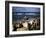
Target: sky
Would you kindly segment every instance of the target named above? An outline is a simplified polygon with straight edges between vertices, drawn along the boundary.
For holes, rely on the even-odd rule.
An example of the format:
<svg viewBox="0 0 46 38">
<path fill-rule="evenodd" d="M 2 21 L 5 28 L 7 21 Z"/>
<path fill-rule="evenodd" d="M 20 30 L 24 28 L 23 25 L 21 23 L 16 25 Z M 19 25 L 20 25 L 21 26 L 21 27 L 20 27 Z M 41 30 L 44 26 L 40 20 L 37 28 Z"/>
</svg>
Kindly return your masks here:
<svg viewBox="0 0 46 38">
<path fill-rule="evenodd" d="M 40 12 L 40 8 L 30 7 L 13 7 L 13 12 L 36 12 Z M 17 11 L 15 11 L 15 10 L 16 10 Z"/>
<path fill-rule="evenodd" d="M 24 15 L 22 14 L 29 15 L 33 15 L 40 14 L 40 8 L 30 7 L 13 7 L 12 10 L 13 14 L 16 15 Z"/>
<path fill-rule="evenodd" d="M 13 19 L 20 19 L 25 16 L 29 17 L 36 16 L 40 16 L 40 8 L 30 7 L 12 7 L 12 13 Z M 21 15 L 22 15 L 22 16 L 21 17 Z"/>
</svg>

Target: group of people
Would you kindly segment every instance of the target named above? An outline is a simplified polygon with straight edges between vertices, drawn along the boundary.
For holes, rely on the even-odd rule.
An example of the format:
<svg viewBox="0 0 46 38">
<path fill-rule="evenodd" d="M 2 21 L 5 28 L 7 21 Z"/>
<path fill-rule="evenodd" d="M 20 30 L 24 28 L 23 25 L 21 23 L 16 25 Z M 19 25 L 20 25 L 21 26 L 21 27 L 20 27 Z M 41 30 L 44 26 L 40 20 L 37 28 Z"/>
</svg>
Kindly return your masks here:
<svg viewBox="0 0 46 38">
<path fill-rule="evenodd" d="M 13 23 L 13 31 L 23 31 L 34 30 L 40 30 L 40 19 L 36 18 L 38 19 L 34 19 L 31 24 L 30 21 L 24 20 L 25 21 L 21 21 L 18 23 Z"/>
</svg>

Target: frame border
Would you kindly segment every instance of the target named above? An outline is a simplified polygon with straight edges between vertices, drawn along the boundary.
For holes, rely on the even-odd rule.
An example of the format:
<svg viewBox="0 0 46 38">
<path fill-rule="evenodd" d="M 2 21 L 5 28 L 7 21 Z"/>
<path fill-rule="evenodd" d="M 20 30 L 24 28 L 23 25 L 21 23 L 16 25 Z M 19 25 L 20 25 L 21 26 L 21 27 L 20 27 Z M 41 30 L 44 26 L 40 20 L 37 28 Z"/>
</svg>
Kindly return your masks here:
<svg viewBox="0 0 46 38">
<path fill-rule="evenodd" d="M 5 1 L 5 37 L 13 37 L 24 36 L 31 36 L 40 35 L 44 35 L 45 33 L 45 3 L 41 3 L 33 2 L 25 2 L 13 1 Z M 13 35 L 9 35 L 9 3 L 14 3 L 18 4 L 16 3 L 21 4 L 28 4 L 39 5 L 43 5 L 43 33 L 39 33 L 35 34 L 36 33 L 32 34 L 23 34 Z"/>
</svg>

